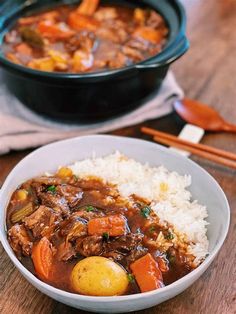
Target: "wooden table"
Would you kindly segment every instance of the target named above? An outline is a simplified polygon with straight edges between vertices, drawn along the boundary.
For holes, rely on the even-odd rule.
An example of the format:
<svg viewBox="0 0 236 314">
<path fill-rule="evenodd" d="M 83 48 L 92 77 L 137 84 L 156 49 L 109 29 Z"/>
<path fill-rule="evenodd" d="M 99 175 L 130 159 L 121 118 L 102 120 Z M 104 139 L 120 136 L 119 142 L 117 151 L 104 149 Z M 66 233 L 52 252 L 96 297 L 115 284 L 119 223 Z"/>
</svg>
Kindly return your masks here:
<svg viewBox="0 0 236 314">
<path fill-rule="evenodd" d="M 191 44 L 191 50 L 180 60 L 173 67 L 179 82 L 184 89 L 187 96 L 201 100 L 211 105 L 230 121 L 235 123 L 236 119 L 236 63 L 235 59 L 236 41 L 236 0 L 183 0 L 188 16 L 188 34 Z M 227 195 L 231 208 L 231 224 L 228 236 L 218 256 L 208 270 L 195 284 L 180 295 L 156 307 L 139 312 L 145 314 L 178 313 L 197 314 L 202 313 L 227 314 L 236 313 L 236 247 L 235 243 L 236 235 L 236 172 L 195 157 L 193 159 L 208 171 L 219 183 Z M 19 273 L 14 267 L 1 246 L 0 247 L 0 313 L 4 314 L 15 313 L 35 314 L 64 313 L 86 313 L 81 311 L 68 307 L 53 300 L 42 294 L 32 287 Z M 236 135 L 220 133 L 216 134 L 206 134 L 202 142 L 217 147 L 236 153 Z M 176 134 L 181 130 L 183 124 L 174 113 L 167 117 L 145 123 L 145 125 Z M 0 157 L 0 181 L 1 185 L 15 164 L 30 151 L 24 151 Z M 140 125 L 112 132 L 113 134 L 125 136 L 137 137 L 150 139 L 140 133 Z"/>
</svg>

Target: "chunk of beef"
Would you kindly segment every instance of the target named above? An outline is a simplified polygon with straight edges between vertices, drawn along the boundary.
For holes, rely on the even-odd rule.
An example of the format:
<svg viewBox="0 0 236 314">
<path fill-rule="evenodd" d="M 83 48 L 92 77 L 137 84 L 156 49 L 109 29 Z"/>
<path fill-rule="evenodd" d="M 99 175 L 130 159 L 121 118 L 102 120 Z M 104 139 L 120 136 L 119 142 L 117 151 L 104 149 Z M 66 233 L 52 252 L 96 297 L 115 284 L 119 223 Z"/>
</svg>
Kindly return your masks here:
<svg viewBox="0 0 236 314">
<path fill-rule="evenodd" d="M 128 57 L 132 59 L 134 61 L 141 61 L 143 59 L 143 55 L 140 53 L 138 49 L 127 46 L 123 46 L 122 48 L 122 52 Z"/>
<path fill-rule="evenodd" d="M 137 247 L 142 241 L 143 235 L 141 234 L 137 234 L 129 233 L 129 234 L 116 238 L 113 240 L 109 241 L 106 245 L 106 251 L 112 251 L 110 250 L 116 251 L 125 252 L 123 253 L 129 252 Z"/>
<path fill-rule="evenodd" d="M 66 239 L 69 241 L 73 241 L 79 237 L 87 235 L 87 224 L 86 226 L 87 221 L 83 219 L 76 215 L 76 214 L 77 213 L 73 214 L 66 220 L 61 223 L 60 228 L 60 232 L 62 236 L 66 236 Z"/>
<path fill-rule="evenodd" d="M 116 33 L 115 29 L 111 28 L 106 26 L 107 27 L 100 27 L 96 32 L 98 37 L 101 39 L 114 42 L 115 43 L 119 43 L 119 39 Z"/>
<path fill-rule="evenodd" d="M 65 241 L 60 244 L 57 249 L 57 253 L 56 256 L 58 260 L 63 261 L 67 261 L 74 257 L 76 254 L 75 250 L 72 245 L 71 242 Z"/>
<path fill-rule="evenodd" d="M 132 48 L 138 50 L 143 51 L 143 52 L 147 51 L 149 44 L 147 41 L 143 40 L 140 38 L 132 38 L 126 43 L 126 47 Z"/>
<path fill-rule="evenodd" d="M 68 52 L 73 53 L 78 50 L 81 49 L 85 51 L 89 52 L 93 50 L 95 45 L 95 36 L 93 32 L 84 31 L 76 34 L 69 39 L 65 42 L 65 47 Z"/>
<path fill-rule="evenodd" d="M 116 261 L 120 261 L 120 260 L 124 259 L 125 255 L 126 254 L 116 251 L 112 251 L 108 252 L 105 252 L 101 255 L 108 258 L 110 258 Z"/>
<path fill-rule="evenodd" d="M 63 215 L 68 215 L 70 210 L 68 203 L 65 198 L 58 194 L 50 192 L 40 192 L 38 195 L 39 198 L 43 206 L 44 205 L 53 208 L 60 211 Z"/>
<path fill-rule="evenodd" d="M 116 19 L 118 16 L 116 8 L 108 7 L 103 7 L 105 8 L 100 8 L 95 12 L 94 16 L 97 20 L 102 21 L 110 19 Z"/>
<path fill-rule="evenodd" d="M 116 58 L 110 59 L 108 63 L 109 67 L 114 68 L 121 68 L 128 64 L 128 59 L 125 55 L 120 52 L 118 52 L 116 56 Z"/>
<path fill-rule="evenodd" d="M 47 190 L 47 186 L 43 185 L 39 185 L 39 183 L 34 183 L 33 187 L 36 191 L 37 196 L 43 205 L 54 208 L 60 209 L 64 215 L 67 215 L 70 209 L 78 205 L 78 204 L 82 198 L 83 194 L 82 190 L 78 187 L 73 186 L 68 184 L 59 184 L 55 186 L 55 190 L 53 191 Z"/>
<path fill-rule="evenodd" d="M 24 225 L 16 224 L 15 225 L 11 227 L 8 231 L 8 239 L 10 244 L 12 248 L 16 253 L 18 255 L 22 254 L 27 256 L 31 255 L 32 248 L 33 244 L 31 241 Z"/>
<path fill-rule="evenodd" d="M 139 234 L 137 234 L 129 233 L 129 234 L 110 240 L 106 243 L 104 243 L 104 252 L 103 256 L 110 257 L 116 260 L 120 260 L 124 258 L 124 256 L 128 255 L 138 247 L 142 241 L 143 235 Z"/>
<path fill-rule="evenodd" d="M 34 238 L 35 237 L 51 236 L 61 220 L 62 220 L 61 215 L 61 214 L 48 207 L 41 205 L 34 213 L 24 219 L 25 226 L 31 230 L 33 234 Z"/>
<path fill-rule="evenodd" d="M 146 254 L 148 253 L 148 249 L 144 247 L 141 245 L 138 246 L 130 252 L 128 256 L 127 257 L 126 262 L 129 264 L 140 258 Z"/>
<path fill-rule="evenodd" d="M 87 221 L 91 220 L 91 219 L 103 217 L 105 216 L 105 213 L 102 211 L 101 210 L 87 211 L 85 209 L 83 210 L 79 210 L 75 212 L 74 212 L 73 216 L 79 218 L 83 219 Z"/>
<path fill-rule="evenodd" d="M 88 256 L 101 255 L 103 251 L 103 240 L 102 236 L 98 236 L 94 235 L 95 236 L 89 236 L 84 238 L 80 238 L 76 240 L 76 245 L 75 249 L 80 255 L 88 257 Z"/>
<path fill-rule="evenodd" d="M 63 197 L 64 197 L 70 207 L 72 208 L 78 205 L 78 204 L 82 198 L 83 194 L 83 190 L 78 187 L 73 186 L 66 184 L 61 184 L 63 185 L 58 185 L 56 188 L 56 192 Z"/>
</svg>

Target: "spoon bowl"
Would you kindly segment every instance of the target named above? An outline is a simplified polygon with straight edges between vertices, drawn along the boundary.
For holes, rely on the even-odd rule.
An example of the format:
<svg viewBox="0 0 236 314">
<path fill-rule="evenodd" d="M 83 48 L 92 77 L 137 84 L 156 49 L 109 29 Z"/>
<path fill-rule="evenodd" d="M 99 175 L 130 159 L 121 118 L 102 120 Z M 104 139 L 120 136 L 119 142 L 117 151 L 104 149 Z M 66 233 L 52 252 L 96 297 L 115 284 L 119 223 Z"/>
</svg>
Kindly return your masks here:
<svg viewBox="0 0 236 314">
<path fill-rule="evenodd" d="M 184 120 L 189 123 L 200 127 L 204 129 L 204 130 L 218 132 L 216 131 L 236 132 L 236 125 L 231 124 L 227 122 L 221 117 L 217 111 L 210 107 L 195 100 L 184 98 L 184 99 L 176 101 L 174 105 L 175 110 L 180 117 Z"/>
</svg>

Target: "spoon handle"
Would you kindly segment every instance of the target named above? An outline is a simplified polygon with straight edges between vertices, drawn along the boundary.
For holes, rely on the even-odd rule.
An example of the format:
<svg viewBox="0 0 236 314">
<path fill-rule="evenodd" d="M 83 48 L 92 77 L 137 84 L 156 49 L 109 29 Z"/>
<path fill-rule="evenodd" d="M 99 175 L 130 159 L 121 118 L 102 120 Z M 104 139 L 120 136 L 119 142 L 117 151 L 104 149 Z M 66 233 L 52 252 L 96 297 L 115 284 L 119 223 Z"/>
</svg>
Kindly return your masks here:
<svg viewBox="0 0 236 314">
<path fill-rule="evenodd" d="M 236 134 L 236 125 L 235 125 L 225 122 L 226 123 L 222 124 L 222 130 L 228 132 L 235 132 Z"/>
</svg>

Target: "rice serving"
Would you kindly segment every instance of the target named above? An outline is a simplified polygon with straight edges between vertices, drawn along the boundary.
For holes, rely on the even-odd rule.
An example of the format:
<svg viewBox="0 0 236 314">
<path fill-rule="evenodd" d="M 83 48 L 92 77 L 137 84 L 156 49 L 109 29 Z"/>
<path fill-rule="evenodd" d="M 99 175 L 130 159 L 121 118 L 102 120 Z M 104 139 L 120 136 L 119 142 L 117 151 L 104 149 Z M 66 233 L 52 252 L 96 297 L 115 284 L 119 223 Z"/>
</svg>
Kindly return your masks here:
<svg viewBox="0 0 236 314">
<path fill-rule="evenodd" d="M 164 246 L 168 246 L 173 245 L 175 241 L 187 246 L 187 252 L 195 257 L 194 263 L 197 265 L 205 258 L 208 252 L 208 240 L 206 235 L 207 229 L 207 210 L 205 206 L 198 204 L 197 200 L 192 200 L 191 192 L 187 189 L 191 184 L 191 177 L 188 175 L 181 176 L 176 172 L 169 172 L 164 166 L 155 167 L 151 167 L 147 164 L 142 164 L 132 159 L 125 156 L 119 152 L 103 157 L 98 157 L 94 156 L 91 158 L 76 162 L 68 167 L 73 171 L 74 175 L 84 179 L 91 177 L 96 177 L 107 183 L 115 185 L 122 197 L 128 198 L 132 195 L 136 195 L 145 199 L 151 202 L 151 207 L 158 217 L 164 226 L 167 222 L 171 227 L 176 236 L 173 241 L 167 241 L 160 235 L 158 240 Z"/>
</svg>

